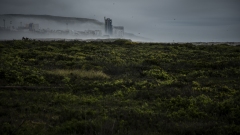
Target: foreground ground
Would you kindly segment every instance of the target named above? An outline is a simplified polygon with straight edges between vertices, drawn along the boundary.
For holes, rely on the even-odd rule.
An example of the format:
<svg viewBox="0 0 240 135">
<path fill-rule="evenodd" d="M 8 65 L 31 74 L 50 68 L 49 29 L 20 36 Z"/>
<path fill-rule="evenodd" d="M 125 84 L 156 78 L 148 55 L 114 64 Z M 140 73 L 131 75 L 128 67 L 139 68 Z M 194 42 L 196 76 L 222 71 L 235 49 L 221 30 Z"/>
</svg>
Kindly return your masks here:
<svg viewBox="0 0 240 135">
<path fill-rule="evenodd" d="M 0 134 L 72 134 L 103 135 L 110 134 L 114 135 L 137 134 L 170 134 L 240 134 L 240 46 L 217 45 L 209 46 L 195 46 L 190 44 L 180 45 L 176 44 L 138 43 L 122 40 L 118 40 L 113 42 L 47 41 L 0 41 Z"/>
</svg>

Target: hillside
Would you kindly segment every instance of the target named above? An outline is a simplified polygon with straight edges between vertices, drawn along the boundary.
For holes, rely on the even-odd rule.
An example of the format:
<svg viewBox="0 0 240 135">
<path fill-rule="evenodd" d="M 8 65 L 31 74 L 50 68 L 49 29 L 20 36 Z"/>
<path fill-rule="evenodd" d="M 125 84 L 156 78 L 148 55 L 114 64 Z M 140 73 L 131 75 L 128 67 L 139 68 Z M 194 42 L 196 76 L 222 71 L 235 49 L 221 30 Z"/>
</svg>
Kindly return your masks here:
<svg viewBox="0 0 240 135">
<path fill-rule="evenodd" d="M 182 135 L 209 135 L 216 134 L 220 135 L 240 133 L 240 78 L 240 47 L 224 45 L 205 45 L 197 46 L 189 44 L 138 43 L 127 40 L 117 40 L 113 42 L 75 41 L 16 41 L 0 41 L 0 134 L 25 135 L 38 134 L 47 135 L 60 134 L 115 135 L 156 135 L 160 134 L 173 135 L 177 134 Z"/>
</svg>

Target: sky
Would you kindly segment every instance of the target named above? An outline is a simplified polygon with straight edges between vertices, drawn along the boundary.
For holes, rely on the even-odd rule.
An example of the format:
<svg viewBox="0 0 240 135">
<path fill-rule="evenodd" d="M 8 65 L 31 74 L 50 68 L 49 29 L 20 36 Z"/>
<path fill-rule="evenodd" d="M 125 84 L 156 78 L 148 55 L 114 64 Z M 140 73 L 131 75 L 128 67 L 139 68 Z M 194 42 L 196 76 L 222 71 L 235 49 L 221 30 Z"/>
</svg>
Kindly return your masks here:
<svg viewBox="0 0 240 135">
<path fill-rule="evenodd" d="M 1 0 L 0 9 L 0 14 L 25 14 L 48 15 L 96 19 L 102 23 L 104 20 L 104 16 L 113 19 L 113 26 L 124 26 L 125 31 L 141 36 L 149 38 L 154 41 L 165 42 L 240 42 L 240 0 Z"/>
</svg>

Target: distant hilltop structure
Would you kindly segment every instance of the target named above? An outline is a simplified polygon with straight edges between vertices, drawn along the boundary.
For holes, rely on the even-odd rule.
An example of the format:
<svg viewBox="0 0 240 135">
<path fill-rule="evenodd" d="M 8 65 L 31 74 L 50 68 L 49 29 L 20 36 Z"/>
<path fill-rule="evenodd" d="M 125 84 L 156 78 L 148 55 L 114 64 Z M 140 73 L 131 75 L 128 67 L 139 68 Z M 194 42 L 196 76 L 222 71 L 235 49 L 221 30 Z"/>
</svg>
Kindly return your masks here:
<svg viewBox="0 0 240 135">
<path fill-rule="evenodd" d="M 105 25 L 105 34 L 111 36 L 123 38 L 124 36 L 124 27 L 122 26 L 113 26 L 112 23 L 112 19 L 104 17 Z"/>
<path fill-rule="evenodd" d="M 110 35 L 112 35 L 113 26 L 112 25 L 112 20 L 109 18 L 104 17 L 105 23 L 105 34 Z"/>
<path fill-rule="evenodd" d="M 114 26 L 113 29 L 113 34 L 117 37 L 122 37 L 120 38 L 124 37 L 124 27 L 122 26 Z"/>
</svg>

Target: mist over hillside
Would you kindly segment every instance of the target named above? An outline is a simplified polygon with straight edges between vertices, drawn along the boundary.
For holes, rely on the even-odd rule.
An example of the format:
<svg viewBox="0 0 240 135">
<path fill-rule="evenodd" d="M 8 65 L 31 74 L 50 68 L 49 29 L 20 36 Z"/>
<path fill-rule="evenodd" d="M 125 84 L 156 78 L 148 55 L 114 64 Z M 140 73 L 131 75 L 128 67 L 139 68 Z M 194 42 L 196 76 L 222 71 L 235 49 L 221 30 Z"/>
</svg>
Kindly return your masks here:
<svg viewBox="0 0 240 135">
<path fill-rule="evenodd" d="M 39 24 L 39 28 L 42 29 L 46 29 L 59 30 L 63 29 L 78 30 L 85 30 L 89 29 L 91 30 L 100 29 L 100 31 L 103 27 L 103 23 L 93 19 L 83 18 L 65 17 L 58 16 L 42 15 L 32 15 L 14 14 L 6 14 L 4 15 L 0 15 L 0 19 L 2 20 L 5 19 L 6 26 L 14 26 L 16 27 L 21 26 L 25 26 L 26 24 L 33 23 Z M 4 26 L 2 25 L 1 25 L 2 27 Z M 11 21 L 11 25 L 10 23 Z"/>
<path fill-rule="evenodd" d="M 43 38 L 54 38 L 75 39 L 88 39 L 105 38 L 109 38 L 109 36 L 105 36 L 104 29 L 104 23 L 94 19 L 85 18 L 67 17 L 58 16 L 44 15 L 37 15 L 15 14 L 3 14 L 5 15 L 0 15 L 0 20 L 1 18 L 2 22 L 0 26 L 0 35 L 1 35 L 0 39 L 3 40 L 20 39 L 23 37 L 36 38 L 34 39 Z M 145 41 L 149 40 L 149 39 L 142 37 L 126 32 L 124 32 L 125 36 L 120 38 L 124 38 L 131 39 L 137 41 Z M 37 25 L 37 29 L 35 29 L 31 31 L 29 31 L 29 25 L 32 24 Z M 94 32 L 98 32 L 97 34 Z"/>
</svg>

